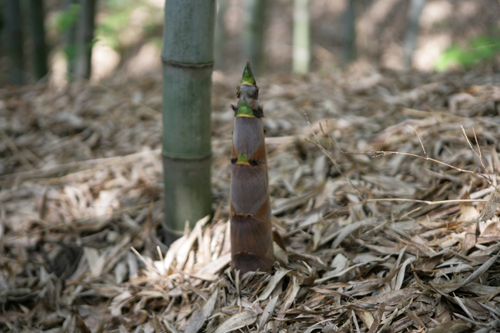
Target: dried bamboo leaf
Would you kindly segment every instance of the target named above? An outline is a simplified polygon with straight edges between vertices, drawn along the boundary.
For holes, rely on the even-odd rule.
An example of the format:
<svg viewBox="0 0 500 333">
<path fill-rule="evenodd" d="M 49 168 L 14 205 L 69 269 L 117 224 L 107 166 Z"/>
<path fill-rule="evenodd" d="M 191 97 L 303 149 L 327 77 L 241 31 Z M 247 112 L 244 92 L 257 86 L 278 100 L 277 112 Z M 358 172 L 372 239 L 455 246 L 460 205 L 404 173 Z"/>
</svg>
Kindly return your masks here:
<svg viewBox="0 0 500 333">
<path fill-rule="evenodd" d="M 262 301 L 268 299 L 268 298 L 271 294 L 277 285 L 281 280 L 290 270 L 287 270 L 283 268 L 279 268 L 271 278 L 271 279 L 266 286 L 259 297 L 258 298 L 259 301 Z"/>
<path fill-rule="evenodd" d="M 465 323 L 457 321 L 449 321 L 451 322 L 444 323 L 430 330 L 429 333 L 466 333 L 471 331 L 473 325 L 470 323 Z"/>
<path fill-rule="evenodd" d="M 500 223 L 496 222 L 487 225 L 486 227 L 481 233 L 477 240 L 477 244 L 482 244 L 498 240 L 500 237 Z"/>
<path fill-rule="evenodd" d="M 347 236 L 351 234 L 355 231 L 363 226 L 369 225 L 373 223 L 375 221 L 372 219 L 367 219 L 365 220 L 352 223 L 343 228 L 332 244 L 332 248 L 335 248 L 340 245 L 340 244 Z"/>
<path fill-rule="evenodd" d="M 479 213 L 473 205 L 472 202 L 460 202 L 460 206 L 461 218 L 462 219 L 467 222 L 468 221 L 472 221 L 476 220 L 479 216 L 480 215 Z M 461 198 L 461 199 L 465 200 L 469 200 L 470 199 L 470 195 L 467 191 Z"/>
<path fill-rule="evenodd" d="M 497 260 L 498 256 L 497 254 L 496 256 L 492 257 L 489 259 L 483 264 L 472 274 L 466 279 L 458 284 L 454 284 L 449 286 L 444 289 L 445 285 L 446 284 L 433 284 L 431 283 L 434 287 L 439 289 L 446 293 L 450 293 L 468 284 L 479 277 L 486 272 L 487 272 L 491 265 Z"/>
<path fill-rule="evenodd" d="M 463 246 L 462 253 L 465 254 L 476 245 L 477 235 L 477 224 L 472 224 L 467 227 L 467 228 L 463 242 Z"/>
<path fill-rule="evenodd" d="M 274 254 L 275 258 L 285 265 L 288 265 L 289 262 L 288 255 L 283 249 L 281 246 L 280 246 L 275 242 L 274 241 L 273 246 Z"/>
<path fill-rule="evenodd" d="M 410 264 L 417 261 L 417 258 L 415 257 L 411 257 L 406 260 L 401 267 L 397 276 L 396 284 L 395 285 L 394 290 L 400 290 L 403 283 L 404 282 L 406 267 Z"/>
<path fill-rule="evenodd" d="M 497 209 L 500 202 L 500 196 L 499 189 L 495 187 L 495 190 L 491 195 L 487 203 L 482 212 L 478 222 L 486 221 L 487 220 L 491 219 L 494 215 Z"/>
<path fill-rule="evenodd" d="M 173 324 L 172 324 L 167 320 L 164 318 L 163 317 L 162 322 L 165 327 L 167 333 L 179 333 L 179 331 L 175 328 Z"/>
<path fill-rule="evenodd" d="M 176 266 L 178 270 L 183 269 L 185 264 L 187 260 L 192 247 L 194 243 L 198 238 L 199 232 L 200 234 L 202 228 L 209 220 L 211 216 L 206 216 L 198 221 L 186 240 L 182 242 L 182 244 L 178 250 L 176 257 L 177 264 Z"/>
<path fill-rule="evenodd" d="M 378 332 L 384 332 L 392 323 L 395 317 L 396 317 L 398 313 L 398 309 L 397 307 L 388 319 L 387 317 L 387 319 L 383 325 Z"/>
<path fill-rule="evenodd" d="M 365 327 L 370 327 L 373 325 L 374 321 L 373 315 L 368 311 L 354 311 L 363 323 L 364 323 Z"/>
<path fill-rule="evenodd" d="M 421 271 L 425 272 L 433 270 L 440 262 L 442 259 L 444 254 L 443 253 L 439 253 L 429 258 L 422 258 L 418 263 L 416 266 L 415 270 Z"/>
<path fill-rule="evenodd" d="M 125 237 L 115 246 L 108 251 L 110 252 L 105 255 L 103 254 L 99 259 L 93 272 L 97 276 L 103 274 L 105 274 L 110 271 L 123 256 L 128 251 L 128 247 L 131 240 L 130 235 L 125 235 Z"/>
<path fill-rule="evenodd" d="M 357 333 L 361 333 L 359 325 L 357 320 L 356 313 L 354 310 L 351 310 L 352 315 L 352 319 L 355 325 L 356 331 Z"/>
<path fill-rule="evenodd" d="M 203 326 L 206 320 L 211 314 L 214 309 L 215 303 L 218 296 L 218 292 L 217 288 L 210 298 L 204 305 L 201 309 L 196 310 L 191 317 L 188 325 L 186 328 L 185 333 L 197 333 Z"/>
<path fill-rule="evenodd" d="M 219 326 L 217 328 L 213 333 L 224 333 L 232 331 L 242 327 L 247 326 L 252 324 L 256 321 L 257 317 L 256 313 L 252 311 L 246 311 L 236 314 L 229 318 L 225 321 Z"/>
<path fill-rule="evenodd" d="M 407 307 L 406 312 L 411 319 L 417 324 L 419 328 L 423 328 L 425 329 L 427 328 L 425 324 L 423 323 L 422 319 L 417 316 L 413 311 L 408 308 Z"/>
<path fill-rule="evenodd" d="M 498 287 L 488 286 L 476 283 L 470 283 L 470 284 L 462 286 L 461 289 L 465 291 L 479 296 L 482 295 L 489 295 L 495 297 L 500 291 L 500 287 Z"/>
<path fill-rule="evenodd" d="M 418 292 L 418 288 L 404 288 L 399 290 L 390 291 L 373 296 L 368 296 L 361 299 L 360 302 L 368 304 L 372 304 L 385 303 L 390 305 L 395 304 L 402 302 L 407 302 Z"/>
<path fill-rule="evenodd" d="M 372 333 L 376 332 L 377 329 L 380 324 L 386 305 L 386 303 L 382 302 L 379 306 L 379 307 L 375 315 L 374 320 L 372 324 L 369 328 L 369 329 L 368 333 Z"/>
<path fill-rule="evenodd" d="M 155 331 L 155 333 L 165 332 L 165 329 L 159 320 L 156 314 L 157 313 L 153 313 L 153 323 Z"/>
<path fill-rule="evenodd" d="M 361 263 L 349 267 L 341 271 L 337 272 L 335 272 L 331 271 L 326 273 L 324 277 L 315 281 L 315 284 L 320 284 L 325 282 L 333 278 L 338 277 L 339 277 L 356 269 L 359 267 L 366 265 L 366 263 Z"/>
<path fill-rule="evenodd" d="M 86 259 L 91 269 L 92 275 L 97 276 L 98 270 L 99 269 L 97 263 L 98 263 L 99 255 L 97 249 L 86 247 L 84 247 L 84 251 Z"/>
<path fill-rule="evenodd" d="M 276 331 L 278 326 L 279 320 L 283 319 L 285 316 L 286 311 L 287 311 L 295 300 L 296 297 L 300 289 L 300 288 L 297 277 L 296 276 L 292 276 L 292 278 L 286 291 L 285 290 L 285 295 L 283 299 L 283 303 L 280 309 L 278 317 L 278 321 L 275 321 L 273 329 L 273 331 Z"/>
<path fill-rule="evenodd" d="M 224 267 L 228 266 L 231 261 L 231 253 L 227 253 L 225 254 L 214 261 L 211 262 L 204 267 L 199 270 L 196 274 L 197 276 L 204 277 L 207 273 L 207 279 L 213 279 L 214 275 L 221 271 Z"/>
<path fill-rule="evenodd" d="M 275 207 L 272 211 L 272 215 L 279 215 L 279 214 L 292 209 L 303 204 L 316 195 L 320 189 L 320 187 L 317 188 L 298 197 L 276 200 L 274 202 L 274 207 Z"/>
<path fill-rule="evenodd" d="M 78 328 L 80 332 L 85 333 L 91 333 L 91 331 L 85 323 L 81 316 L 77 315 L 76 316 L 77 321 L 78 325 Z"/>
<path fill-rule="evenodd" d="M 277 297 L 271 297 L 270 296 L 269 301 L 264 310 L 263 313 L 260 318 L 258 325 L 258 329 L 259 331 L 264 328 L 275 309 L 277 302 L 279 298 Z"/>
</svg>

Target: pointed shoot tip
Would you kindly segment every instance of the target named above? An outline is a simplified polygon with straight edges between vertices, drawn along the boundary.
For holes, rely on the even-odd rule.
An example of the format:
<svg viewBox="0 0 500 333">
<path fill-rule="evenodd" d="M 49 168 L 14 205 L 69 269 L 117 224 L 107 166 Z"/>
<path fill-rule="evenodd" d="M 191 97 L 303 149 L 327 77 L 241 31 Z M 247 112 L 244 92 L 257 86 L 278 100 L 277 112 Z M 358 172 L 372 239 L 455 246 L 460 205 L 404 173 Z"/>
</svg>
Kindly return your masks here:
<svg viewBox="0 0 500 333">
<path fill-rule="evenodd" d="M 244 99 L 239 103 L 239 105 L 235 116 L 238 117 L 255 118 L 255 116 L 252 110 L 252 107 L 250 103 Z"/>
<path fill-rule="evenodd" d="M 244 85 L 256 86 L 256 82 L 254 77 L 250 62 L 248 59 L 243 73 L 242 78 L 240 85 Z"/>
</svg>

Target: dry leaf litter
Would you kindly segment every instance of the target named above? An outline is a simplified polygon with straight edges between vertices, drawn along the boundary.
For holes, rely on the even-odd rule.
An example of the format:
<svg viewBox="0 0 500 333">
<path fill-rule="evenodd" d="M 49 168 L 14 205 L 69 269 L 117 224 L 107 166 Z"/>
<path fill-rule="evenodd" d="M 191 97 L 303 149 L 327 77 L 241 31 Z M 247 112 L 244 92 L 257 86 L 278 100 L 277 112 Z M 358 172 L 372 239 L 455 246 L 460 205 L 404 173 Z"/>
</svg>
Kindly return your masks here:
<svg viewBox="0 0 500 333">
<path fill-rule="evenodd" d="M 106 85 L 75 83 L 63 89 L 43 85 L 0 89 L 0 322 L 0 330 L 18 332 L 33 328 L 41 332 L 77 331 L 88 332 L 336 332 L 494 332 L 500 330 L 499 219 L 496 212 L 500 198 L 496 185 L 500 169 L 499 69 L 491 66 L 447 74 L 391 73 L 356 65 L 341 73 L 312 74 L 304 78 L 276 75 L 258 80 L 266 117 L 269 170 L 275 229 L 281 236 L 280 244 L 275 243 L 276 263 L 271 273 L 251 272 L 242 276 L 230 270 L 228 206 L 231 136 L 233 117 L 230 107 L 239 77 L 214 73 L 213 114 L 213 185 L 215 218 L 198 221 L 168 249 L 162 242 L 161 77 L 151 75 L 136 81 L 110 80 Z"/>
</svg>

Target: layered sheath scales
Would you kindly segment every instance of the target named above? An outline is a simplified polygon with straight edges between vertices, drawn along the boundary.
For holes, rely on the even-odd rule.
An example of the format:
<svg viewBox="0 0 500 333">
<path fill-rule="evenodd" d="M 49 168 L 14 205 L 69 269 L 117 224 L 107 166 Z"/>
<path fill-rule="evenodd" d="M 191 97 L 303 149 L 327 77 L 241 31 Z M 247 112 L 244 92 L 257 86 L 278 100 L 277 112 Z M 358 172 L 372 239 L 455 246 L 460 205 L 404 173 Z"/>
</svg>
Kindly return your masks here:
<svg viewBox="0 0 500 333">
<path fill-rule="evenodd" d="M 248 61 L 241 83 L 237 91 L 237 104 L 233 108 L 235 116 L 233 136 L 231 180 L 231 219 L 231 232 L 232 266 L 243 273 L 250 271 L 269 271 L 274 263 L 270 200 L 269 193 L 268 170 L 263 124 L 262 120 L 263 112 L 258 100 L 258 89 Z"/>
</svg>

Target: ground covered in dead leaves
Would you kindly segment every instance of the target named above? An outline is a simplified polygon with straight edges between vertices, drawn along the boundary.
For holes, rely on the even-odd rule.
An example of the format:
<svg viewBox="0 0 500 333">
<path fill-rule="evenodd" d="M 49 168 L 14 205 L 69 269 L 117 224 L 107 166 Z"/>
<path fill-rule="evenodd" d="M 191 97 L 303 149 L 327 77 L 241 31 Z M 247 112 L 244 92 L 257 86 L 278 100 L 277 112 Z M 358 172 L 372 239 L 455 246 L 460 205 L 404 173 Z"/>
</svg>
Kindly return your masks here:
<svg viewBox="0 0 500 333">
<path fill-rule="evenodd" d="M 275 228 L 281 235 L 285 244 L 275 244 L 276 268 L 270 273 L 249 273 L 243 276 L 229 270 L 230 254 L 228 212 L 231 136 L 233 115 L 230 109 L 239 77 L 214 73 L 213 116 L 213 163 L 214 220 L 203 219 L 168 249 L 162 242 L 161 94 L 161 77 L 151 76 L 138 81 L 111 80 L 103 85 L 75 83 L 66 88 L 39 86 L 0 89 L 0 331 L 165 332 L 393 332 L 495 332 L 500 330 L 500 267 L 497 258 L 500 248 L 500 223 L 496 212 L 500 197 L 495 190 L 500 169 L 500 78 L 498 66 L 486 66 L 465 72 L 442 74 L 385 73 L 359 64 L 346 71 L 298 78 L 276 75 L 258 80 L 264 107 Z"/>
</svg>

